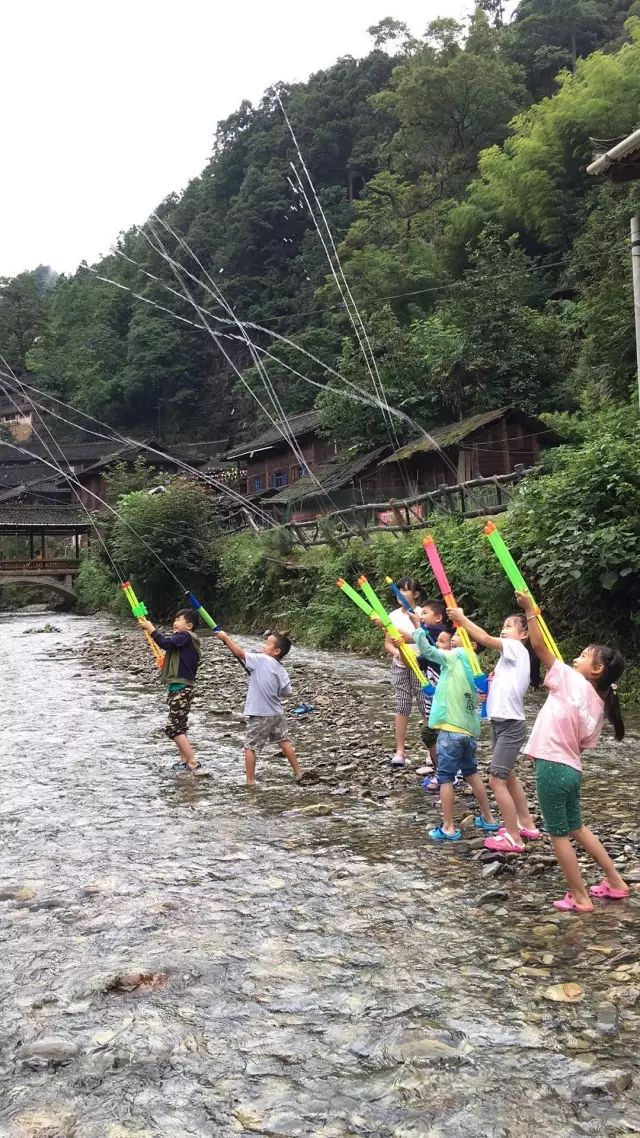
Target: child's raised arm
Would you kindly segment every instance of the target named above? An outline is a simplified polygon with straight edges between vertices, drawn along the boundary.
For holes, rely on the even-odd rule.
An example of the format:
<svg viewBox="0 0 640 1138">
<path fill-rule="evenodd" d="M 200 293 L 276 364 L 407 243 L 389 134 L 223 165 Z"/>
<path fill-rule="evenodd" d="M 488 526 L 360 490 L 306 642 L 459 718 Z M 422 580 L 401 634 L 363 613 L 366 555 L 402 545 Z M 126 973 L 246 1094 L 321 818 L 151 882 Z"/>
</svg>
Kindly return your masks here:
<svg viewBox="0 0 640 1138">
<path fill-rule="evenodd" d="M 530 595 L 525 593 L 515 592 L 517 604 L 524 610 L 527 620 L 527 626 L 530 643 L 533 650 L 543 665 L 549 670 L 557 658 L 547 646 L 538 622 L 535 605 Z"/>
<path fill-rule="evenodd" d="M 215 637 L 223 642 L 235 657 L 245 663 L 246 653 L 244 649 L 230 638 L 226 632 L 222 631 L 215 632 Z"/>
<path fill-rule="evenodd" d="M 479 626 L 470 620 L 465 614 L 462 608 L 458 607 L 452 607 L 447 609 L 447 613 L 450 620 L 455 624 L 459 625 L 467 630 L 473 640 L 477 643 L 490 648 L 501 651 L 501 642 L 500 638 L 492 636 Z"/>
</svg>

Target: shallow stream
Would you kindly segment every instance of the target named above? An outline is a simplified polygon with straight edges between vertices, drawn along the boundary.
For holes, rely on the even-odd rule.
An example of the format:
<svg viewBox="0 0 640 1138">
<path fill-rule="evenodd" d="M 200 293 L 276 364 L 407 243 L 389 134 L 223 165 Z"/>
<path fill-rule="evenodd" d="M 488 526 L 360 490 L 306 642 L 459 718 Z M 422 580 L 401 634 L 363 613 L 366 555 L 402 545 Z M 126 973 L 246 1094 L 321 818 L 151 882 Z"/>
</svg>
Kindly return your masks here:
<svg viewBox="0 0 640 1138">
<path fill-rule="evenodd" d="M 192 725 L 213 776 L 199 781 L 171 774 L 172 751 L 160 731 L 163 704 L 146 668 L 100 671 L 80 651 L 88 638 L 100 639 L 114 631 L 108 620 L 32 614 L 0 618 L 3 681 L 0 825 L 0 1135 L 15 1138 L 169 1138 L 262 1134 L 282 1138 L 526 1138 L 640 1134 L 640 891 L 622 905 L 600 905 L 593 917 L 570 917 L 548 907 L 562 886 L 551 863 L 530 877 L 487 871 L 473 843 L 445 850 L 428 846 L 424 829 L 435 813 L 415 779 L 378 800 L 324 785 L 294 786 L 284 763 L 268 767 L 261 791 L 250 796 L 243 787 L 237 711 L 200 701 Z M 634 733 L 620 748 L 608 739 L 590 761 L 584 801 L 587 820 L 600 823 L 640 882 L 640 742 Z M 375 664 L 301 653 L 297 658 L 308 692 L 327 669 L 362 696 L 361 746 L 367 747 L 368 722 L 388 700 L 387 672 Z M 564 983 L 579 985 L 577 1003 L 554 1002 L 544 994 Z M 27 636 L 50 619 L 60 632 Z M 312 717 L 300 729 L 300 741 L 313 737 Z M 309 806 L 326 807 L 326 814 L 301 813 Z"/>
</svg>

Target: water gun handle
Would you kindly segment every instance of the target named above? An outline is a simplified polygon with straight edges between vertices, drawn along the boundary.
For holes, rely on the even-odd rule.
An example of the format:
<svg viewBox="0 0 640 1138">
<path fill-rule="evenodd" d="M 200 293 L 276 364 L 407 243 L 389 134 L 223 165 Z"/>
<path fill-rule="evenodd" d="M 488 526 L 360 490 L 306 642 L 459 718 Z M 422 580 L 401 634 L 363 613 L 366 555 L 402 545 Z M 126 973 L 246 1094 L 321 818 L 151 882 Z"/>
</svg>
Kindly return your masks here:
<svg viewBox="0 0 640 1138">
<path fill-rule="evenodd" d="M 480 703 L 480 715 L 483 720 L 487 720 L 487 699 L 489 688 L 489 678 L 484 672 L 483 674 L 474 676 L 474 682 L 476 689 L 481 696 Z"/>
</svg>

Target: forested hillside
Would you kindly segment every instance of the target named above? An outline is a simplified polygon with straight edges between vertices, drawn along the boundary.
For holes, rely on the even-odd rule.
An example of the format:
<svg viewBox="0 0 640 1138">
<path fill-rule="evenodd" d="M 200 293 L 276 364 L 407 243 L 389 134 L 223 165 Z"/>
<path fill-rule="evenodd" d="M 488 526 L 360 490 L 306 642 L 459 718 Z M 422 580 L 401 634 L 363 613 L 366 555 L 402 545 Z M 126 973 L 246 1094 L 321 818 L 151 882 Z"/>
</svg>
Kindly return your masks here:
<svg viewBox="0 0 640 1138">
<path fill-rule="evenodd" d="M 161 203 L 157 212 L 189 245 L 238 318 L 275 330 L 364 388 L 372 383 L 306 203 L 292 182 L 296 152 L 278 98 L 290 118 L 372 345 L 389 402 L 425 425 L 510 401 L 538 411 L 571 411 L 627 401 L 633 383 L 635 357 L 627 234 L 629 215 L 640 210 L 638 186 L 614 187 L 586 176 L 591 137 L 610 138 L 636 129 L 640 116 L 640 4 L 634 0 L 522 0 L 508 25 L 499 0 L 483 0 L 464 26 L 449 18 L 436 19 L 417 40 L 391 17 L 370 30 L 373 50 L 363 59 L 344 58 L 303 84 L 281 85 L 217 126 L 211 160 L 184 192 Z M 178 288 L 169 266 L 136 228 L 118 238 L 119 253 L 54 283 L 40 270 L 0 283 L 0 345 L 15 369 L 29 369 L 71 403 L 128 430 L 160 432 L 164 438 L 214 438 L 252 426 L 263 414 L 231 367 L 230 358 L 262 402 L 265 388 L 245 343 L 226 340 L 226 359 L 209 335 L 134 297 L 134 292 L 191 321 L 195 309 L 160 284 Z M 388 429 L 380 412 L 345 401 L 340 381 L 296 349 L 254 329 L 253 340 L 302 374 L 295 377 L 272 359 L 267 367 L 287 413 L 318 404 L 327 430 L 337 442 L 374 444 Z M 164 229 L 167 249 L 202 280 L 202 270 Z M 131 291 L 102 282 L 98 276 L 122 283 Z M 205 306 L 224 317 L 210 296 Z"/>
</svg>

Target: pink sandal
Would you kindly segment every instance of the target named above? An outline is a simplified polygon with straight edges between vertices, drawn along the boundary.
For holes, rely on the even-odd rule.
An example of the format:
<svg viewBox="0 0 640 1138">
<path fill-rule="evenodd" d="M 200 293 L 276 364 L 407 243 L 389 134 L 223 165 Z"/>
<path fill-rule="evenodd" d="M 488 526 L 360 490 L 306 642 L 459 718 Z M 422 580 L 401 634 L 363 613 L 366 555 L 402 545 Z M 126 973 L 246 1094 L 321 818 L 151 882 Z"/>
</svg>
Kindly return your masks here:
<svg viewBox="0 0 640 1138">
<path fill-rule="evenodd" d="M 572 893 L 567 893 L 564 898 L 553 902 L 554 907 L 563 911 L 573 911 L 581 913 L 590 913 L 594 911 L 594 906 L 591 902 L 587 905 L 579 904 L 575 899 Z"/>
<path fill-rule="evenodd" d="M 542 831 L 535 829 L 528 829 L 520 827 L 519 831 L 521 836 L 522 837 L 529 840 L 539 840 L 542 836 Z M 498 833 L 501 835 L 507 832 L 504 826 L 499 829 Z"/>
<path fill-rule="evenodd" d="M 487 838 L 484 843 L 485 848 L 497 852 L 522 854 L 525 848 L 523 844 L 516 844 L 508 833 L 505 831 Z"/>
<path fill-rule="evenodd" d="M 590 888 L 590 894 L 595 897 L 601 899 L 622 900 L 629 898 L 629 889 L 616 889 L 612 887 L 606 878 L 599 884 Z"/>
</svg>

